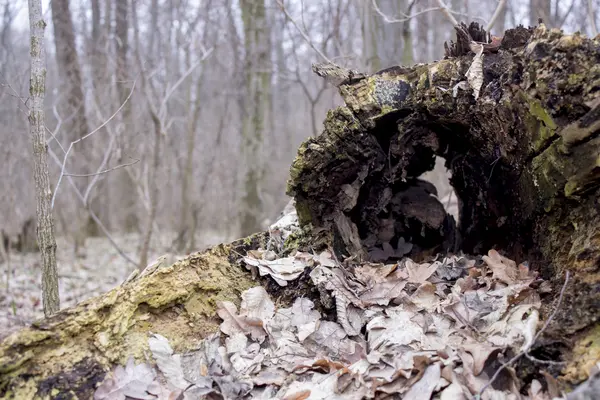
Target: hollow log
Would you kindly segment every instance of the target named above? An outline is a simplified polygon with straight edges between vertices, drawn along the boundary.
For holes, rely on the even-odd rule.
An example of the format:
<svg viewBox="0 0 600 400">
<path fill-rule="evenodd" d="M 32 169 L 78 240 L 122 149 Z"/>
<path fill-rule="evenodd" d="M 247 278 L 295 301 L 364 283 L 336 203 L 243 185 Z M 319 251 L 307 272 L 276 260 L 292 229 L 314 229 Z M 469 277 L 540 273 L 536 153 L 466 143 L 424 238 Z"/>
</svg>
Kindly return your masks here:
<svg viewBox="0 0 600 400">
<path fill-rule="evenodd" d="M 510 258 L 528 262 L 555 285 L 558 293 L 568 269 L 574 278 L 567 290 L 565 303 L 550 324 L 545 338 L 557 349 L 570 349 L 571 361 L 561 372 L 566 382 L 584 379 L 600 359 L 600 138 L 600 36 L 590 39 L 577 33 L 569 36 L 556 29 L 518 27 L 506 32 L 498 48 L 490 44 L 483 48 L 480 86 L 469 83 L 469 68 L 477 68 L 474 59 L 478 46 L 470 38 L 481 41 L 488 35 L 476 24 L 457 26 L 457 42 L 446 47 L 446 58 L 432 64 L 389 68 L 369 76 L 352 74 L 338 87 L 346 105 L 328 112 L 322 135 L 304 142 L 292 166 L 287 194 L 294 196 L 301 224 L 334 233 L 333 241 L 338 252 L 366 257 L 381 253 L 383 245 L 404 255 L 402 240 L 413 245 L 410 256 L 416 258 L 446 250 L 480 254 L 490 248 L 502 249 Z M 443 157 L 461 208 L 458 222 L 440 212 L 441 204 L 429 195 L 434 191 L 417 178 L 433 168 L 436 156 Z M 553 308 L 549 303 L 545 309 L 547 317 Z"/>
<path fill-rule="evenodd" d="M 397 258 L 405 255 L 422 260 L 441 251 L 482 252 L 494 247 L 519 261 L 527 260 L 559 289 L 567 269 L 572 274 L 565 300 L 545 332 L 542 349 L 563 354 L 568 363 L 563 367 L 554 367 L 564 383 L 575 383 L 588 377 L 592 366 L 600 360 L 600 200 L 600 37 L 590 39 L 578 34 L 567 35 L 555 30 L 517 28 L 506 32 L 499 47 L 476 47 L 470 41 L 486 42 L 487 34 L 476 25 L 458 27 L 457 41 L 447 46 L 447 58 L 431 64 L 390 68 L 371 75 L 358 75 L 344 81 L 338 86 L 346 105 L 328 113 L 322 135 L 304 142 L 292 167 L 287 192 L 294 197 L 304 235 L 291 235 L 286 246 L 331 246 L 338 255 Z M 270 235 L 261 233 L 244 240 L 214 248 L 129 281 L 107 293 L 5 337 L 0 342 L 0 398 L 89 398 L 112 365 L 124 364 L 129 354 L 142 361 L 146 356 L 148 331 L 168 336 L 177 353 L 193 348 L 197 342 L 219 328 L 214 306 L 217 299 L 238 302 L 240 292 L 258 283 L 239 262 L 240 254 L 266 244 Z M 452 174 L 451 183 L 460 201 L 460 220 L 448 216 L 435 196 L 435 188 L 418 177 L 433 167 L 436 155 L 444 158 Z M 305 275 L 283 290 L 266 277 L 257 280 L 281 302 L 304 293 L 319 300 Z M 555 310 L 549 300 L 545 310 L 546 318 Z M 477 56 L 483 64 L 479 71 L 474 60 Z"/>
</svg>

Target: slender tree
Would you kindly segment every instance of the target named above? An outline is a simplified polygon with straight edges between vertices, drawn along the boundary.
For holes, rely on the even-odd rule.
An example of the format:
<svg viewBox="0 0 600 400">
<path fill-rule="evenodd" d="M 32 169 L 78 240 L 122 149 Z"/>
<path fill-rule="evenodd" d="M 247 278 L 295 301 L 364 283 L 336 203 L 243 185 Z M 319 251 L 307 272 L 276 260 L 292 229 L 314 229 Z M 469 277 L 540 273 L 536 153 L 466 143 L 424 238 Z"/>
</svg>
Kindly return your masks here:
<svg viewBox="0 0 600 400">
<path fill-rule="evenodd" d="M 61 90 L 65 100 L 60 102 L 58 110 L 64 122 L 62 127 L 67 143 L 76 141 L 88 133 L 88 124 L 83 90 L 82 77 L 76 45 L 75 35 L 69 0 L 53 0 L 51 3 L 57 64 L 61 75 Z M 83 245 L 88 233 L 93 233 L 94 225 L 85 210 L 79 210 L 77 222 L 79 226 L 75 238 L 75 252 Z M 91 172 L 88 167 L 89 156 L 85 158 L 76 153 L 82 149 L 80 143 L 70 157 L 72 159 L 70 166 L 76 173 L 83 174 Z M 89 179 L 78 178 L 77 183 L 79 190 L 84 192 Z"/>
<path fill-rule="evenodd" d="M 30 93 L 31 103 L 29 115 L 30 127 L 30 134 L 33 146 L 34 178 L 35 182 L 37 206 L 37 237 L 42 259 L 42 293 L 44 313 L 47 317 L 58 311 L 60 307 L 56 254 L 56 245 L 51 204 L 52 193 L 50 187 L 50 181 L 48 169 L 48 148 L 46 142 L 44 104 L 46 77 L 44 39 L 44 32 L 46 24 L 42 16 L 42 9 L 41 0 L 29 0 L 30 40 Z"/>
<path fill-rule="evenodd" d="M 132 81 L 130 70 L 131 64 L 128 57 L 131 45 L 129 39 L 129 33 L 130 11 L 132 6 L 128 0 L 119 0 L 115 6 L 115 24 L 114 33 L 116 53 L 116 80 L 115 84 L 118 97 L 118 104 L 123 104 L 131 91 Z M 119 171 L 114 180 L 119 198 L 119 207 L 122 208 L 125 214 L 124 218 L 126 230 L 132 232 L 140 229 L 140 222 L 135 209 L 136 205 L 135 191 L 129 189 L 135 186 L 130 174 L 126 171 Z M 121 155 L 126 151 L 130 150 L 131 144 L 127 134 L 133 126 L 132 104 L 127 102 L 120 117 L 121 121 L 120 128 L 117 133 L 118 141 L 121 151 Z"/>
<path fill-rule="evenodd" d="M 260 156 L 264 138 L 266 124 L 270 110 L 271 76 L 272 67 L 270 58 L 271 54 L 267 16 L 265 4 L 265 0 L 245 0 L 240 2 L 244 32 L 244 45 L 246 54 L 245 71 L 245 82 L 243 130 L 243 146 L 242 150 L 246 164 L 245 185 L 244 184 L 245 193 L 242 206 L 241 229 L 243 235 L 252 233 L 260 229 L 262 206 L 261 193 L 264 177 L 264 166 Z"/>
</svg>

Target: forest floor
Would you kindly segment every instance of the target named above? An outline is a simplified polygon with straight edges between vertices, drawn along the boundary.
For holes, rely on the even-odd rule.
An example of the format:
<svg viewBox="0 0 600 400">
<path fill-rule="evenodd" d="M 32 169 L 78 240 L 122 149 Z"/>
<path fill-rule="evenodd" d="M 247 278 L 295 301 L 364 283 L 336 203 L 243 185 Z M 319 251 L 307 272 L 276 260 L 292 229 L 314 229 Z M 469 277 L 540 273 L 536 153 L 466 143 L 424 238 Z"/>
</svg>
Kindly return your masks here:
<svg viewBox="0 0 600 400">
<path fill-rule="evenodd" d="M 74 255 L 73 246 L 66 238 L 57 238 L 57 258 L 61 309 L 73 306 L 84 300 L 104 293 L 121 284 L 136 267 L 123 258 L 111 244 L 106 237 L 87 238 L 84 248 L 80 250 L 78 256 Z M 10 263 L 0 263 L 0 332 L 4 333 L 25 326 L 38 319 L 43 317 L 43 307 L 41 297 L 41 261 L 39 252 L 22 254 L 13 252 L 10 256 Z M 138 250 L 141 239 L 138 233 L 113 237 L 132 260 L 138 260 Z M 149 257 L 150 262 L 162 255 L 170 253 L 169 248 L 173 235 L 163 235 L 163 237 L 154 238 Z M 197 238 L 198 250 L 202 250 L 207 247 L 228 240 L 215 234 Z M 185 257 L 187 254 L 173 254 L 174 258 Z"/>
</svg>

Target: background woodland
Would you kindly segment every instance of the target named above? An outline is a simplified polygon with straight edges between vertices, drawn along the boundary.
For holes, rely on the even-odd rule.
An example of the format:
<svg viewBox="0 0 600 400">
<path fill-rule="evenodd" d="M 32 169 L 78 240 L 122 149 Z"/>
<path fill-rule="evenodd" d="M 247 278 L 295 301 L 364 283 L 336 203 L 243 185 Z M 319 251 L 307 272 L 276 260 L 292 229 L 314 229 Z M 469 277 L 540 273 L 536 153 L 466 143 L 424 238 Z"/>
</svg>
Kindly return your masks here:
<svg viewBox="0 0 600 400">
<path fill-rule="evenodd" d="M 115 247 L 129 265 L 145 266 L 155 252 L 187 253 L 206 245 L 238 237 L 263 229 L 274 220 L 288 200 L 284 193 L 290 165 L 302 140 L 319 134 L 326 111 L 342 102 L 335 89 L 311 73 L 311 63 L 326 59 L 361 71 L 372 72 L 394 65 L 409 65 L 441 59 L 444 43 L 454 31 L 444 12 L 449 12 L 459 21 L 477 21 L 485 25 L 494 20 L 492 32 L 499 35 L 510 26 L 535 24 L 540 17 L 548 27 L 597 35 L 600 0 L 518 0 L 499 1 L 451 0 L 444 7 L 434 0 L 54 0 L 43 3 L 46 23 L 47 80 L 45 106 L 53 205 L 59 248 L 81 256 L 86 245 L 98 246 L 98 237 Z M 0 161 L 0 227 L 8 238 L 23 232 L 36 213 L 30 139 L 28 134 L 29 50 L 26 0 L 0 0 Z M 440 198 L 449 191 L 441 164 L 429 178 L 442 188 Z M 7 284 L 20 271 L 7 268 Z"/>
</svg>

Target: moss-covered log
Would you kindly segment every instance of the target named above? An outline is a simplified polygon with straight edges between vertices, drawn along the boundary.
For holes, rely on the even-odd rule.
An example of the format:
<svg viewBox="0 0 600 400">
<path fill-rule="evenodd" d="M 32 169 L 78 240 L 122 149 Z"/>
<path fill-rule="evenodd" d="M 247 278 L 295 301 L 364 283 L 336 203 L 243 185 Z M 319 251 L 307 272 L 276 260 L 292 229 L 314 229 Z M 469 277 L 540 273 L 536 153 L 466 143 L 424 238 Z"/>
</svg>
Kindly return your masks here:
<svg viewBox="0 0 600 400">
<path fill-rule="evenodd" d="M 217 331 L 220 322 L 215 313 L 216 301 L 229 300 L 239 304 L 240 293 L 257 284 L 246 269 L 237 262 L 237 254 L 249 247 L 256 247 L 266 236 L 258 234 L 244 241 L 218 246 L 205 252 L 193 255 L 170 266 L 163 266 L 152 273 L 135 278 L 102 296 L 90 299 L 73 308 L 64 310 L 50 318 L 36 322 L 30 327 L 13 333 L 0 341 L 0 398 L 30 399 L 34 398 L 55 399 L 91 399 L 96 387 L 115 364 L 124 365 L 130 354 L 140 361 L 146 359 L 149 332 L 159 333 L 170 338 L 176 348 L 183 351 L 192 348 L 209 334 Z"/>
<path fill-rule="evenodd" d="M 499 47 L 490 44 L 483 50 L 482 89 L 476 94 L 466 79 L 478 45 L 469 40 L 483 41 L 487 34 L 476 25 L 457 27 L 457 42 L 447 47 L 447 57 L 432 64 L 390 68 L 368 76 L 354 74 L 338 87 L 346 105 L 328 113 L 323 134 L 304 143 L 292 167 L 287 193 L 295 197 L 300 220 L 304 225 L 335 232 L 333 243 L 337 251 L 369 256 L 384 245 L 395 247 L 398 239 L 413 243 L 411 257 L 446 249 L 477 253 L 493 247 L 506 251 L 510 258 L 528 261 L 559 288 L 568 269 L 574 278 L 567 291 L 567 300 L 545 335 L 558 347 L 572 349 L 571 363 L 561 371 L 568 381 L 583 380 L 600 357 L 600 93 L 600 37 L 590 39 L 578 34 L 569 35 L 540 26 L 532 30 L 521 27 L 506 32 Z M 433 167 L 436 155 L 444 158 L 452 174 L 451 183 L 459 197 L 460 213 L 457 231 L 452 219 L 439 213 L 440 207 L 417 177 Z M 395 250 L 404 254 L 402 241 Z"/>
</svg>

